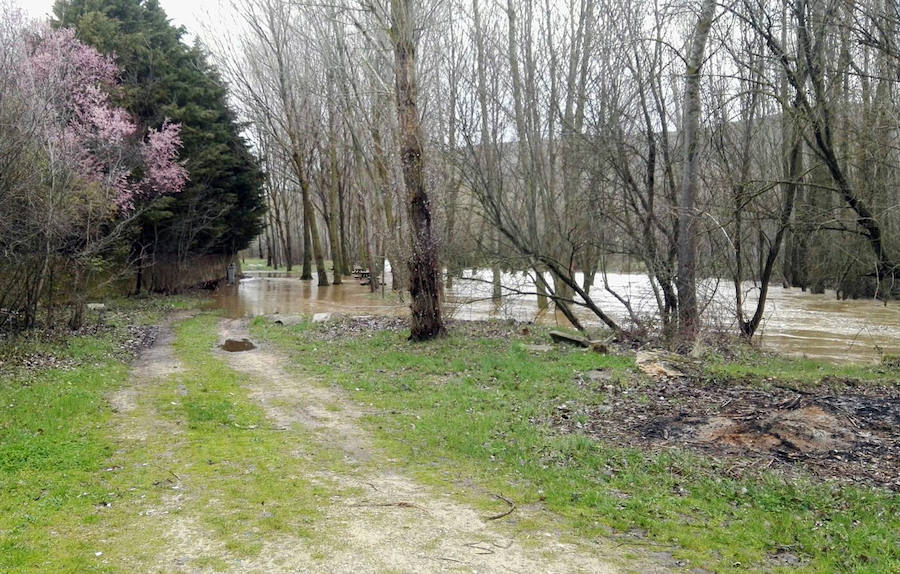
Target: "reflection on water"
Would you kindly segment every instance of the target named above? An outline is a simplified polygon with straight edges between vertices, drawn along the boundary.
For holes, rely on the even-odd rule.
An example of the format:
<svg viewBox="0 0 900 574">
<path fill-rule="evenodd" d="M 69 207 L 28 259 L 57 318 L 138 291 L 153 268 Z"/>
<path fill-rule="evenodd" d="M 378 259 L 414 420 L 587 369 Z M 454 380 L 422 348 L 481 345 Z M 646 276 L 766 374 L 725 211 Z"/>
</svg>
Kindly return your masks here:
<svg viewBox="0 0 900 574">
<path fill-rule="evenodd" d="M 872 300 L 838 301 L 832 295 L 814 295 L 798 290 L 772 286 L 761 333 L 764 345 L 787 354 L 803 355 L 835 362 L 869 362 L 878 360 L 879 352 L 900 354 L 900 304 L 892 302 L 887 305 Z M 314 281 L 300 281 L 295 273 L 254 274 L 240 281 L 239 285 L 221 289 L 215 296 L 217 306 L 233 318 L 266 314 L 306 314 L 334 312 L 350 315 L 382 315 L 401 316 L 407 314 L 407 306 L 389 294 L 385 299 L 349 277 L 344 285 L 317 287 Z M 551 324 L 565 324 L 565 319 L 552 311 L 539 314 L 531 280 L 520 274 L 503 274 L 504 296 L 499 304 L 491 300 L 490 271 L 478 270 L 467 274 L 468 280 L 456 279 L 446 293 L 447 315 L 460 319 L 507 318 Z M 608 286 L 629 300 L 637 316 L 650 317 L 655 313 L 656 305 L 647 276 L 628 274 L 608 274 Z M 707 320 L 724 329 L 733 325 L 733 286 L 723 283 L 704 284 Z M 592 297 L 617 320 L 625 321 L 627 313 L 623 306 L 604 286 L 598 277 L 599 284 L 591 290 Z M 578 315 L 586 325 L 599 325 L 599 321 L 589 312 L 579 310 Z M 755 291 L 749 284 L 745 289 L 747 298 L 754 302 Z"/>
<path fill-rule="evenodd" d="M 229 317 L 250 317 L 267 314 L 301 314 L 308 315 L 324 312 L 332 312 L 353 315 L 401 315 L 406 308 L 392 299 L 383 299 L 378 295 L 371 295 L 368 288 L 349 278 L 346 284 L 318 287 L 315 281 L 300 281 L 297 273 L 265 273 L 244 278 L 235 286 L 225 286 L 215 293 L 216 306 L 224 310 Z"/>
</svg>

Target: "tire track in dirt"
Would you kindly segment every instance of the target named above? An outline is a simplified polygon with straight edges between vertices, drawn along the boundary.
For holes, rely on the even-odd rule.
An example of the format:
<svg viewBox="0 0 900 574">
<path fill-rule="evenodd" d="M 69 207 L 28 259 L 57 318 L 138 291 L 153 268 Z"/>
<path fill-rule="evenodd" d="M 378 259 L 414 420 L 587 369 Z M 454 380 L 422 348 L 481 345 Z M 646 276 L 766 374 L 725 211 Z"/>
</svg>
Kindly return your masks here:
<svg viewBox="0 0 900 574">
<path fill-rule="evenodd" d="M 186 318 L 188 314 L 175 314 L 165 319 L 159 327 L 153 344 L 142 352 L 133 365 L 130 372 L 129 383 L 108 396 L 108 401 L 113 412 L 117 413 L 116 424 L 119 436 L 127 440 L 147 440 L 150 435 L 159 435 L 164 432 L 177 433 L 179 429 L 154 413 L 152 409 L 145 405 L 140 405 L 142 398 L 148 393 L 149 387 L 185 369 L 175 355 L 173 346 L 174 338 L 173 324 Z"/>
<path fill-rule="evenodd" d="M 455 501 L 450 494 L 442 495 L 391 469 L 360 424 L 363 411 L 338 390 L 286 371 L 287 359 L 277 352 L 264 346 L 248 351 L 234 353 L 216 352 L 232 368 L 249 376 L 248 392 L 278 427 L 301 428 L 312 432 L 324 446 L 341 449 L 350 465 L 349 472 L 312 473 L 309 479 L 323 478 L 341 487 L 365 494 L 333 499 L 330 507 L 322 509 L 328 531 L 336 534 L 332 546 L 306 572 L 445 572 L 598 573 L 617 572 L 623 569 L 645 572 L 664 572 L 668 570 L 651 558 L 639 564 L 623 558 L 623 552 L 604 542 L 571 543 L 558 541 L 552 533 L 512 534 L 503 527 L 490 522 L 472 508 Z M 248 338 L 248 323 L 244 320 L 222 320 L 219 327 L 220 340 Z"/>
<path fill-rule="evenodd" d="M 154 545 L 158 537 L 165 542 L 148 560 L 147 552 L 140 548 L 127 548 L 122 559 L 123 572 L 216 572 L 222 570 L 214 566 L 198 567 L 198 561 L 210 560 L 214 563 L 231 565 L 228 570 L 235 572 L 274 572 L 269 563 L 251 564 L 232 554 L 225 543 L 203 524 L 199 517 L 192 515 L 191 508 L 195 501 L 195 493 L 203 491 L 207 485 L 195 484 L 188 469 L 174 468 L 178 449 L 184 447 L 181 440 L 184 433 L 178 424 L 160 415 L 153 404 L 153 386 L 166 383 L 168 378 L 187 371 L 174 352 L 175 337 L 174 325 L 190 317 L 190 313 L 175 313 L 162 322 L 152 345 L 144 350 L 132 366 L 128 385 L 108 395 L 107 399 L 115 415 L 112 424 L 120 443 L 120 454 L 147 445 L 166 445 L 166 449 L 155 458 L 138 464 L 153 467 L 166 477 L 153 485 L 166 490 L 157 501 L 146 502 L 143 496 L 134 505 L 135 520 L 111 537 L 124 536 L 126 540 L 142 539 L 139 533 L 146 532 L 146 543 Z M 306 556 L 294 564 L 308 564 L 310 559 Z M 179 385 L 177 392 L 181 395 L 187 392 Z"/>
</svg>

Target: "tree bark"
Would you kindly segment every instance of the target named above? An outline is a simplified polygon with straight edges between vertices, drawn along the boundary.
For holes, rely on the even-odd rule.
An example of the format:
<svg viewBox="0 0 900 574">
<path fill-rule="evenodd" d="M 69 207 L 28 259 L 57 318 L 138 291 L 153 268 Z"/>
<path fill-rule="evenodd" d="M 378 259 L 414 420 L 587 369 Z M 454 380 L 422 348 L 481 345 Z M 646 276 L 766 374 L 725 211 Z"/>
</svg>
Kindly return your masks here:
<svg viewBox="0 0 900 574">
<path fill-rule="evenodd" d="M 396 87 L 396 100 L 400 138 L 400 154 L 404 181 L 406 186 L 409 217 L 412 230 L 412 252 L 408 261 L 411 302 L 411 328 L 410 339 L 415 341 L 428 340 L 444 333 L 439 296 L 439 285 L 440 279 L 437 256 L 437 247 L 433 234 L 429 199 L 425 187 L 422 143 L 424 138 L 417 107 L 414 34 L 410 0 L 392 0 L 391 5 L 392 24 L 391 35 L 394 46 L 394 60 Z"/>
<path fill-rule="evenodd" d="M 678 275 L 676 281 L 678 295 L 679 337 L 682 343 L 690 343 L 696 338 L 699 328 L 699 313 L 696 290 L 696 216 L 695 207 L 698 184 L 698 137 L 701 108 L 700 92 L 700 76 L 707 40 L 714 16 L 716 4 L 715 0 L 703 0 L 695 29 L 687 62 L 684 99 L 684 119 L 683 126 L 685 153 L 685 165 L 679 207 Z"/>
</svg>

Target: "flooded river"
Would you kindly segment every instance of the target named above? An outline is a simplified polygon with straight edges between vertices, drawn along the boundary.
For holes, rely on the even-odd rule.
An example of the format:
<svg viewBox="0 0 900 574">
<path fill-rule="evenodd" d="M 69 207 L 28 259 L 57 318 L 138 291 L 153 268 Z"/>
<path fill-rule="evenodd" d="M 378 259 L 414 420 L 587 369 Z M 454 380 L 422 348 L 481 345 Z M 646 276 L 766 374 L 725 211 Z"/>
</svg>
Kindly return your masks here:
<svg viewBox="0 0 900 574">
<path fill-rule="evenodd" d="M 832 292 L 819 296 L 773 285 L 768 300 L 761 340 L 765 346 L 786 354 L 822 359 L 833 362 L 876 362 L 882 354 L 900 354 L 900 303 L 892 302 L 887 305 L 873 300 L 837 301 Z M 222 288 L 215 295 L 216 305 L 232 317 L 247 317 L 265 314 L 308 314 L 332 312 L 350 315 L 379 315 L 402 316 L 408 312 L 406 304 L 387 291 L 383 298 L 380 290 L 374 294 L 351 277 L 341 286 L 317 287 L 314 281 L 299 281 L 298 274 L 252 272 L 237 285 Z M 531 292 L 534 287 L 522 275 L 504 274 L 503 283 L 514 288 L 506 291 L 500 303 L 490 300 L 489 272 L 477 272 L 470 281 L 457 279 L 447 291 L 447 311 L 450 316 L 464 320 L 507 318 L 551 324 L 566 324 L 566 319 L 551 312 L 538 313 L 536 296 L 516 294 L 511 291 Z M 655 311 L 655 304 L 646 276 L 634 274 L 608 274 L 609 287 L 629 300 L 638 316 L 651 316 Z M 706 316 L 724 328 L 733 322 L 733 287 L 724 284 L 706 285 Z M 592 297 L 610 314 L 621 321 L 627 316 L 624 307 L 600 285 L 591 290 Z M 599 325 L 597 321 L 588 311 L 577 313 L 587 325 Z M 746 286 L 747 296 L 753 297 L 753 286 Z"/>
</svg>

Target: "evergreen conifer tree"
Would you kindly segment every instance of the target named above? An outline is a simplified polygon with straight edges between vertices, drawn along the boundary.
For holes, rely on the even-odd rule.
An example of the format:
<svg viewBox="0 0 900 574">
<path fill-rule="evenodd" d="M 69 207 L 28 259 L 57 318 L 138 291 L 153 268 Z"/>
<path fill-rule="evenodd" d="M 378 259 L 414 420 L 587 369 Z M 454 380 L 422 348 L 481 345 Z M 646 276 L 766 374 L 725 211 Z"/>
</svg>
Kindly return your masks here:
<svg viewBox="0 0 900 574">
<path fill-rule="evenodd" d="M 246 247 L 261 230 L 263 222 L 262 173 L 245 140 L 235 114 L 228 106 L 226 86 L 199 43 L 189 46 L 182 42 L 184 29 L 173 26 L 156 0 L 58 0 L 54 7 L 55 25 L 75 28 L 78 38 L 105 53 L 114 55 L 121 70 L 123 90 L 119 104 L 131 112 L 142 127 L 157 127 L 167 119 L 181 124 L 183 146 L 180 156 L 191 177 L 183 192 L 175 196 L 160 198 L 147 210 L 134 237 L 131 256 L 144 262 L 159 258 L 182 262 L 201 254 L 232 254 Z M 138 289 L 142 283 L 138 272 Z"/>
</svg>

